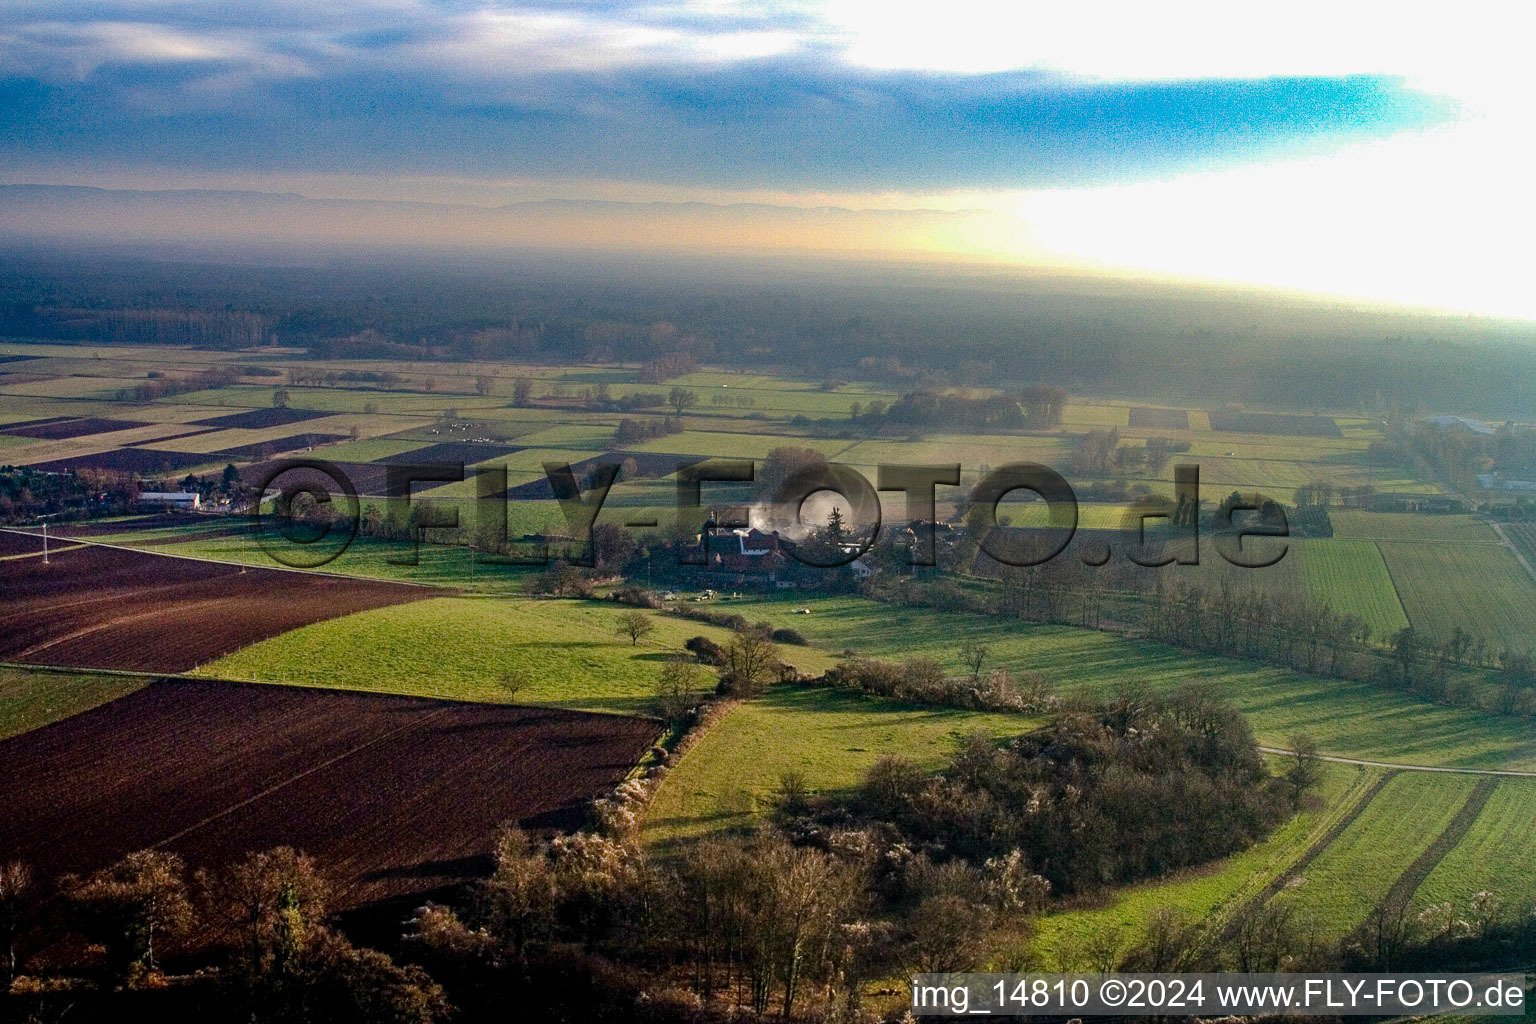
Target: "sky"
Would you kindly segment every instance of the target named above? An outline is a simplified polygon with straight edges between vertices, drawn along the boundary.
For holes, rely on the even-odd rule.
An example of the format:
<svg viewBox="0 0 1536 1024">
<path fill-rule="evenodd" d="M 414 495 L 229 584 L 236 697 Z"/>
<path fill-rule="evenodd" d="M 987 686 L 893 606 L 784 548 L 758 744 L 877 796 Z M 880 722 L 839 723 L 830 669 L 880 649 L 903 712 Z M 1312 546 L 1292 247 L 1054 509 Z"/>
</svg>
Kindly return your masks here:
<svg viewBox="0 0 1536 1024">
<path fill-rule="evenodd" d="M 818 228 L 803 212 L 823 205 L 872 212 L 842 245 L 871 255 L 930 255 L 1167 278 L 1230 281 L 1505 315 L 1536 316 L 1526 248 L 1536 223 L 1530 191 L 1532 75 L 1525 47 L 1536 17 L 1512 3 L 1073 3 L 890 0 L 486 3 L 455 0 L 8 0 L 0 12 L 0 181 L 131 189 L 238 189 L 379 202 L 326 225 L 330 232 L 388 234 L 392 201 L 487 206 L 547 199 L 713 204 L 721 209 L 669 213 L 668 236 L 693 245 L 835 248 L 848 219 Z M 573 216 L 587 244 L 603 244 L 602 215 L 582 207 Z M 417 228 L 458 236 L 463 218 L 416 222 Z M 482 234 L 518 241 L 517 228 L 490 216 Z M 742 202 L 786 209 L 737 215 Z M 641 244 L 633 223 L 613 243 Z"/>
</svg>

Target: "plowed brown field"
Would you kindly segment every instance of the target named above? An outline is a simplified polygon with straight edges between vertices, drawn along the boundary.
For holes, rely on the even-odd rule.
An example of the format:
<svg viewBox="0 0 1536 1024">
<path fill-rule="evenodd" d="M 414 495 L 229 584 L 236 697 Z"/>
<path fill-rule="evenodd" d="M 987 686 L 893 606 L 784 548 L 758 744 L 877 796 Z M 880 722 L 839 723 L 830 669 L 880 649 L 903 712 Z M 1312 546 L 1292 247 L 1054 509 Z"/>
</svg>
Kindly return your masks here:
<svg viewBox="0 0 1536 1024">
<path fill-rule="evenodd" d="M 91 545 L 52 549 L 49 565 L 38 557 L 0 558 L 0 660 L 36 664 L 167 672 L 185 671 L 268 637 L 319 621 L 374 608 L 443 595 L 444 591 L 392 583 L 256 568 Z M 40 552 L 41 538 L 0 532 L 0 556 Z"/>
<path fill-rule="evenodd" d="M 156 846 L 182 854 L 190 867 L 217 866 L 250 851 L 288 844 L 316 857 L 331 877 L 334 907 L 342 910 L 428 892 L 487 872 L 493 834 L 500 823 L 514 820 L 529 828 L 564 828 L 579 824 L 585 803 L 620 780 L 653 740 L 659 725 L 646 719 L 529 708 L 215 681 L 163 680 L 108 704 L 0 743 L 0 820 L 0 862 L 22 859 L 44 878 L 101 868 L 133 850 Z"/>
</svg>

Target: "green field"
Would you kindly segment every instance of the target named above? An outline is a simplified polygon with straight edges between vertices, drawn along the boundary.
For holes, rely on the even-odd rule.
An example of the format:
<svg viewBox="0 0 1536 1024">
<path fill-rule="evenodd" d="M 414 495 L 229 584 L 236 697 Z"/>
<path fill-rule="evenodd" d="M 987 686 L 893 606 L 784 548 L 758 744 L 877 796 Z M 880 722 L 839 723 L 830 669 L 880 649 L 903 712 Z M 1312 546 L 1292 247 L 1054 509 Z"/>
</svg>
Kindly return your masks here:
<svg viewBox="0 0 1536 1024">
<path fill-rule="evenodd" d="M 368 440 L 345 442 L 315 450 L 314 457 L 329 461 L 365 463 L 400 455 L 427 446 L 429 442 L 422 440 L 413 441 L 382 438 L 373 438 Z"/>
<path fill-rule="evenodd" d="M 1386 638 L 1408 626 L 1408 620 L 1381 554 L 1376 545 L 1366 541 L 1325 540 L 1299 543 L 1307 599 L 1315 604 L 1331 606 L 1335 611 L 1359 616 L 1370 628 L 1374 638 Z"/>
<path fill-rule="evenodd" d="M 1467 835 L 1440 861 L 1415 894 L 1414 905 L 1420 907 L 1449 900 L 1459 914 L 1479 891 L 1491 891 L 1511 910 L 1527 907 L 1536 899 L 1536 873 L 1530 869 L 1536 858 L 1536 779 L 1502 779 L 1479 814 Z"/>
<path fill-rule="evenodd" d="M 1039 920 L 1035 948 L 1052 970 L 1067 971 L 1088 969 L 1091 965 L 1080 958 L 1083 941 L 1106 931 L 1118 933 L 1123 943 L 1134 941 L 1145 922 L 1160 909 L 1173 908 L 1190 920 L 1205 923 L 1214 929 L 1264 891 L 1264 887 L 1288 869 L 1349 810 L 1378 773 L 1374 770 L 1341 765 L 1327 765 L 1315 794 L 1318 802 L 1281 825 L 1264 841 L 1241 853 L 1173 876 L 1115 890 L 1106 905 L 1052 912 Z"/>
<path fill-rule="evenodd" d="M 1375 513 L 1350 510 L 1333 510 L 1330 515 L 1336 538 L 1348 540 L 1406 541 L 1498 543 L 1498 538 L 1482 520 L 1466 515 L 1439 515 L 1400 513 Z"/>
<path fill-rule="evenodd" d="M 0 666 L 0 739 L 23 733 L 123 696 L 145 685 L 146 679 L 142 677 L 36 671 Z"/>
<path fill-rule="evenodd" d="M 1273 898 L 1292 903 L 1303 929 L 1315 928 L 1320 938 L 1335 939 L 1344 936 L 1361 923 L 1382 900 L 1405 869 L 1445 830 L 1479 781 L 1476 777 L 1426 773 L 1404 772 L 1389 781 L 1353 823 L 1328 846 L 1284 892 Z"/>
<path fill-rule="evenodd" d="M 1444 640 L 1456 628 L 1485 639 L 1495 653 L 1506 648 L 1521 651 L 1531 647 L 1536 616 L 1536 581 L 1532 580 L 1510 550 L 1498 544 L 1436 544 L 1382 541 L 1378 544 L 1412 626 L 1432 637 Z"/>
<path fill-rule="evenodd" d="M 648 842 L 663 845 L 717 831 L 750 826 L 772 808 L 772 799 L 784 771 L 802 772 L 811 791 L 827 793 L 849 790 L 857 784 L 863 772 L 883 754 L 899 754 L 931 768 L 941 767 L 962 735 L 979 731 L 998 736 L 1017 735 L 1037 724 L 1022 716 L 899 704 L 860 694 L 813 687 L 777 686 L 762 697 L 735 706 L 705 733 L 671 771 L 647 811 L 643 834 Z"/>
<path fill-rule="evenodd" d="M 915 655 L 938 657 L 952 671 L 960 671 L 959 647 L 969 639 L 988 644 L 991 664 L 1002 664 L 1015 671 L 1040 671 L 1064 692 L 1106 692 L 1123 683 L 1138 682 L 1162 691 L 1191 680 L 1211 681 L 1248 719 L 1262 743 L 1284 747 L 1287 737 L 1298 731 L 1313 733 L 1325 753 L 1415 764 L 1492 768 L 1536 768 L 1536 736 L 1523 720 L 1445 707 L 1366 684 L 1306 675 L 1237 660 L 1200 655 L 1087 629 L 1027 624 L 993 617 L 887 605 L 855 597 L 795 597 L 730 601 L 729 610 L 797 629 L 830 652 L 851 648 L 865 654 L 897 659 Z M 810 615 L 791 614 L 795 607 L 810 607 Z"/>
<path fill-rule="evenodd" d="M 648 715 L 660 665 L 692 636 L 706 634 L 722 644 L 729 641 L 726 631 L 679 619 L 655 615 L 656 633 L 636 647 L 616 635 L 617 616 L 626 608 L 605 602 L 479 597 L 446 597 L 367 611 L 305 627 L 256 644 L 198 669 L 197 674 L 231 679 L 346 688 L 470 700 L 509 700 L 497 682 L 508 669 L 524 670 L 532 680 L 516 697 L 516 703 Z M 781 649 L 783 659 L 810 673 L 823 670 L 831 660 L 818 650 L 788 647 Z"/>
</svg>

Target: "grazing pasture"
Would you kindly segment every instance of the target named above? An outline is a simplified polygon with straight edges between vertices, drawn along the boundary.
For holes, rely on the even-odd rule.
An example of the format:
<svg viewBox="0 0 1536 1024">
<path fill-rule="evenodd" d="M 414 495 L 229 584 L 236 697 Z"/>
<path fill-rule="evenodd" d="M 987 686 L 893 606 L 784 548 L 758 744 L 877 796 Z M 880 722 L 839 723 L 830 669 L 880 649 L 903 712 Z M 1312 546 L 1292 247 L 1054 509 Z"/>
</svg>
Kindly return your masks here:
<svg viewBox="0 0 1536 1024">
<path fill-rule="evenodd" d="M 253 850 L 288 844 L 314 856 L 333 873 L 337 909 L 428 892 L 488 872 L 493 834 L 501 822 L 518 821 L 531 828 L 570 827 L 581 823 L 584 803 L 624 777 L 660 729 L 649 720 L 524 708 L 204 681 L 166 680 L 46 727 L 0 742 L 0 777 L 29 779 L 29 785 L 0 787 L 0 820 L 7 821 L 0 857 L 28 861 L 42 878 L 101 868 L 134 850 L 157 846 L 181 854 L 192 867 L 217 866 Z"/>
<path fill-rule="evenodd" d="M 351 615 L 273 637 L 202 668 L 202 674 L 220 677 L 478 700 L 512 700 L 500 682 L 510 671 L 524 674 L 524 684 L 514 698 L 523 704 L 648 715 L 660 669 L 667 657 L 681 654 L 687 638 L 702 634 L 721 644 L 729 643 L 729 632 L 694 622 L 655 614 L 656 631 L 637 646 L 618 634 L 618 618 L 627 608 L 607 602 L 466 597 L 449 597 Z M 803 647 L 783 647 L 781 657 L 806 672 L 820 672 L 832 662 L 823 652 Z"/>
<path fill-rule="evenodd" d="M 38 664 L 174 672 L 184 671 L 262 639 L 333 616 L 435 596 L 440 591 L 378 581 L 270 570 L 93 545 L 54 548 L 48 565 L 42 562 L 39 536 L 0 532 L 0 553 L 34 557 L 0 558 L 0 587 L 7 597 L 0 609 L 0 660 Z"/>
</svg>

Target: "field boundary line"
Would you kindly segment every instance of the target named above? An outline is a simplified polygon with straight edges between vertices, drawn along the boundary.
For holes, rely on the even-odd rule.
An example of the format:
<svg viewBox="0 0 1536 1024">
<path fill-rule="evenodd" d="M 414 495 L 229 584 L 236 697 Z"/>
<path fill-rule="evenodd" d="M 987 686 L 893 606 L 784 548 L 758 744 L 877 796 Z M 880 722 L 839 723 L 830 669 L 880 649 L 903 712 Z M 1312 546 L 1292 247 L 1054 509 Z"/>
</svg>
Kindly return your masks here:
<svg viewBox="0 0 1536 1024">
<path fill-rule="evenodd" d="M 448 714 L 451 708 L 445 707 L 427 713 L 417 720 L 407 723 L 336 755 L 297 774 L 291 776 L 243 800 L 228 806 L 173 834 L 150 845 L 149 849 L 158 849 L 176 841 L 232 813 L 269 796 L 293 783 L 331 766 L 359 752 L 402 734 L 412 731 L 436 719 Z"/>
<path fill-rule="evenodd" d="M 135 552 L 147 555 L 230 566 L 246 570 L 284 572 L 305 576 L 324 577 L 371 582 L 442 591 L 446 594 L 455 592 L 453 588 L 433 584 L 316 570 L 302 569 L 278 565 L 267 565 L 227 560 L 195 555 L 181 554 L 102 541 L 79 538 L 69 538 L 72 544 L 78 546 L 94 546 Z M 0 532 L 40 538 L 42 534 L 23 529 L 6 527 L 0 527 Z"/>
<path fill-rule="evenodd" d="M 1223 936 L 1231 935 L 1246 914 L 1258 910 L 1296 878 L 1349 828 L 1373 802 L 1376 797 L 1399 772 L 1389 770 L 1372 783 L 1347 811 L 1330 825 L 1292 864 L 1274 878 L 1252 899 L 1234 911 L 1223 930 Z"/>
<path fill-rule="evenodd" d="M 0 561 L 11 561 L 43 557 L 43 551 L 39 551 L 19 554 L 0 556 Z M 66 551 L 78 545 L 71 541 L 62 541 L 54 548 L 50 548 L 49 554 Z"/>
<path fill-rule="evenodd" d="M 1484 779 L 1479 781 L 1454 817 L 1436 838 L 1399 876 L 1377 907 L 1387 913 L 1394 913 L 1406 908 L 1415 893 L 1442 859 L 1457 846 L 1471 829 L 1498 784 L 1497 779 Z M 1352 937 L 1360 934 L 1368 922 L 1363 922 L 1351 933 Z"/>
<path fill-rule="evenodd" d="M 103 668 L 94 668 L 45 664 L 37 664 L 4 660 L 0 660 L 0 668 L 78 675 L 107 675 L 149 679 L 154 680 L 179 677 L 177 673 L 154 672 L 153 671 Z"/>
<path fill-rule="evenodd" d="M 1536 770 L 1485 769 L 1449 766 L 1432 766 L 1378 761 L 1333 755 L 1312 755 L 1318 760 L 1333 763 L 1402 771 L 1522 778 L 1536 778 Z M 1260 752 L 1278 755 L 1294 755 L 1295 751 L 1283 748 L 1259 746 Z"/>
</svg>

